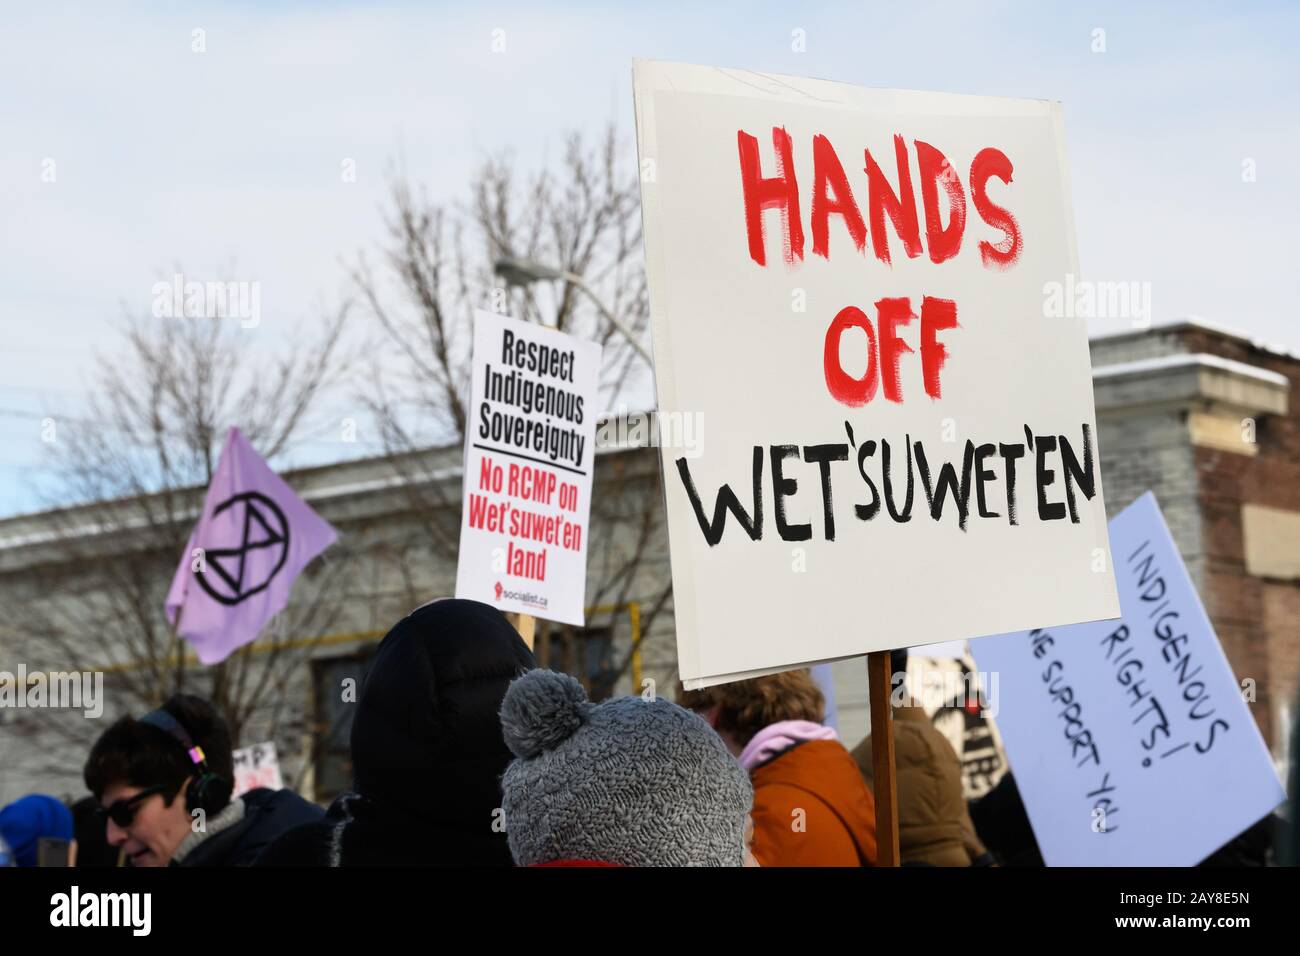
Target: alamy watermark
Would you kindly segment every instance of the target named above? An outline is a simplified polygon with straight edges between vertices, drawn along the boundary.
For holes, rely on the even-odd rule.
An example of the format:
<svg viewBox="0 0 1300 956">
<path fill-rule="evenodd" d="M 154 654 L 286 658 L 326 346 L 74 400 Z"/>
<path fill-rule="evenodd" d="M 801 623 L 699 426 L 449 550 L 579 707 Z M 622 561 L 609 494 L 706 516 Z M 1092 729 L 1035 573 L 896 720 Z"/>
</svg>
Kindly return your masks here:
<svg viewBox="0 0 1300 956">
<path fill-rule="evenodd" d="M 703 412 L 661 411 L 629 412 L 626 406 L 620 406 L 616 411 L 608 412 L 598 421 L 595 438 L 597 448 L 657 447 L 679 450 L 689 460 L 701 455 L 704 436 Z"/>
<path fill-rule="evenodd" d="M 147 936 L 151 933 L 151 894 L 147 892 L 81 892 L 78 885 L 73 885 L 67 893 L 56 893 L 50 897 L 51 910 L 49 919 L 51 927 L 118 927 L 131 929 L 134 937 Z"/>
<path fill-rule="evenodd" d="M 170 282 L 160 281 L 152 286 L 152 315 L 157 318 L 237 318 L 244 329 L 256 328 L 260 323 L 261 309 L 260 281 L 207 281 L 187 280 L 183 274 L 174 274 Z"/>
<path fill-rule="evenodd" d="M 980 717 L 996 719 L 998 711 L 999 672 L 995 671 L 980 672 L 954 668 L 929 668 L 913 666 L 907 672 L 899 671 L 892 675 L 891 705 L 899 708 L 910 704 L 922 706 L 929 714 L 944 707 L 979 708 Z"/>
<path fill-rule="evenodd" d="M 0 709 L 81 709 L 85 718 L 96 719 L 103 715 L 103 672 L 28 672 L 25 664 L 20 664 L 16 674 L 8 671 L 0 671 Z"/>
<path fill-rule="evenodd" d="M 1119 319 L 1130 320 L 1135 328 L 1149 328 L 1152 316 L 1152 298 L 1151 283 L 1131 280 L 1113 281 L 1093 281 L 1078 279 L 1072 274 L 1066 274 L 1064 282 L 1050 281 L 1043 284 L 1043 315 L 1048 318 Z"/>
</svg>

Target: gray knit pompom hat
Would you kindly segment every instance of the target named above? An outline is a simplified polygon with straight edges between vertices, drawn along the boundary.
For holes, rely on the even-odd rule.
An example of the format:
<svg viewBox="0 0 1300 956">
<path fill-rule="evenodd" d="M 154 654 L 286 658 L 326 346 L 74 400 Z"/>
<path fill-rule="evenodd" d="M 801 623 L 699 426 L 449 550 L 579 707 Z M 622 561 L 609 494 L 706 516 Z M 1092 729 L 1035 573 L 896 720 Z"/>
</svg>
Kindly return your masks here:
<svg viewBox="0 0 1300 956">
<path fill-rule="evenodd" d="M 632 866 L 739 866 L 743 863 L 745 818 L 753 803 L 750 779 L 704 719 L 667 700 L 623 697 L 592 705 L 579 682 L 571 676 L 538 668 L 512 681 L 502 703 L 501 723 L 506 744 L 516 756 L 503 775 L 504 815 L 509 845 L 516 863 L 523 866 L 566 860 L 594 861 Z"/>
</svg>

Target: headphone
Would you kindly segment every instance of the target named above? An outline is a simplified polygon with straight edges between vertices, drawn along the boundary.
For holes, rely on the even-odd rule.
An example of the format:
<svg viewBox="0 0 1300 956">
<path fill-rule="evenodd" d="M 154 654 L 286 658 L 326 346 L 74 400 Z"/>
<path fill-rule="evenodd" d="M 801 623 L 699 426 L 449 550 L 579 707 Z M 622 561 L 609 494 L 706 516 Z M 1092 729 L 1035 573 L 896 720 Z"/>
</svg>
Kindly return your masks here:
<svg viewBox="0 0 1300 956">
<path fill-rule="evenodd" d="M 213 774 L 209 768 L 202 748 L 196 745 L 182 724 L 170 713 L 163 709 L 157 709 L 140 718 L 138 722 L 156 727 L 175 739 L 185 750 L 196 771 L 192 776 L 185 795 L 187 811 L 201 809 L 206 813 L 217 813 L 229 802 L 233 789 L 233 783 Z"/>
</svg>

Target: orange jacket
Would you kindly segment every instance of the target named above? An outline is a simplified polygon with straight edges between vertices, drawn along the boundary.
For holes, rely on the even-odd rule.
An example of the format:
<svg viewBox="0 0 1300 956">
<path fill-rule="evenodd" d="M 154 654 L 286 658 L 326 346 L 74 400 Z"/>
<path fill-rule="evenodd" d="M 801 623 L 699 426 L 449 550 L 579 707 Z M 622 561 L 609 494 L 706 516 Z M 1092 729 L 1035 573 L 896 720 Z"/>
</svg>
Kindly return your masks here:
<svg viewBox="0 0 1300 956">
<path fill-rule="evenodd" d="M 815 740 L 796 745 L 751 772 L 754 795 L 752 816 L 754 827 L 752 851 L 761 866 L 852 866 L 875 865 L 876 856 L 875 817 L 874 800 L 849 752 L 836 740 Z"/>
</svg>

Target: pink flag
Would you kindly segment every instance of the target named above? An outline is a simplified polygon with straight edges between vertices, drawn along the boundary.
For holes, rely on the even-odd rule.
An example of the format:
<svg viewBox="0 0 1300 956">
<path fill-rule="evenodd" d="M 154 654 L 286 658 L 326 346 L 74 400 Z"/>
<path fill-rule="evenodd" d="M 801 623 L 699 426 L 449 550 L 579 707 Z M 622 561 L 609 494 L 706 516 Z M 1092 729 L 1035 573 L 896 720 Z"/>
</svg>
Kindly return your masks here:
<svg viewBox="0 0 1300 956">
<path fill-rule="evenodd" d="M 203 511 L 182 556 L 166 600 L 166 614 L 179 633 L 193 645 L 202 664 L 219 663 L 239 647 L 254 640 L 269 620 L 286 606 L 292 584 L 302 569 L 337 539 L 337 531 L 313 511 L 265 464 L 237 428 L 231 428 L 205 499 Z"/>
</svg>

